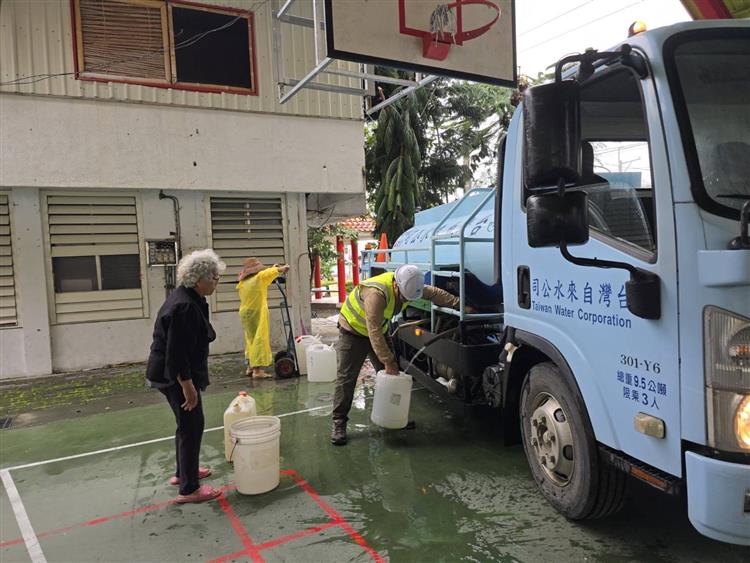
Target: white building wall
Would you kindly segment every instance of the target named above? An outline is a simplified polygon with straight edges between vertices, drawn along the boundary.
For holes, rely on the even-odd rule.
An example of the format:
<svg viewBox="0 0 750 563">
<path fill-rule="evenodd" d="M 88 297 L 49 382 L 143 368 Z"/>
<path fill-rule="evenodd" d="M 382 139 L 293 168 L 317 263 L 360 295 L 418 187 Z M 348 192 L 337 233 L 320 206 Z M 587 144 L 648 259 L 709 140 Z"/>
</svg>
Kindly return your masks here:
<svg viewBox="0 0 750 563">
<path fill-rule="evenodd" d="M 126 84 L 83 81 L 75 78 L 70 2 L 66 0 L 1 0 L 0 5 L 0 83 L 30 76 L 51 75 L 33 83 L 0 85 L 0 189 L 10 193 L 18 326 L 0 328 L 0 379 L 146 360 L 155 316 L 165 297 L 163 268 L 142 270 L 147 296 L 149 318 L 63 324 L 54 324 L 50 263 L 46 246 L 42 198 L 46 191 L 71 190 L 105 194 L 137 194 L 141 211 L 140 240 L 169 237 L 174 225 L 171 201 L 158 199 L 159 189 L 180 198 L 183 252 L 208 246 L 209 234 L 208 208 L 210 196 L 264 194 L 281 197 L 285 208 L 285 255 L 292 268 L 289 286 L 294 329 L 309 318 L 309 262 L 306 258 L 306 194 L 362 194 L 364 162 L 361 97 L 305 90 L 287 104 L 280 106 L 272 63 L 273 43 L 270 4 L 247 0 L 203 0 L 207 3 L 245 9 L 255 7 L 259 95 L 193 92 Z M 289 77 L 300 78 L 314 66 L 312 30 L 284 26 L 284 64 Z M 243 350 L 243 336 L 236 312 L 211 313 L 218 336 L 210 351 L 215 354 Z M 275 349 L 285 346 L 278 309 L 271 312 L 272 342 Z M 320 81 L 357 88 L 353 79 L 329 76 Z"/>
<path fill-rule="evenodd" d="M 356 121 L 232 112 L 193 108 L 172 107 L 0 94 L 0 160 L 3 164 L 1 185 L 76 188 L 142 188 L 157 187 L 167 190 L 217 190 L 361 193 L 364 156 L 362 145 L 362 122 Z"/>
<path fill-rule="evenodd" d="M 12 228 L 12 247 L 14 262 L 17 313 L 18 327 L 0 328 L 0 378 L 18 375 L 43 375 L 51 372 L 50 332 L 47 299 L 44 252 L 38 189 L 15 190 L 10 191 L 10 213 Z"/>
<path fill-rule="evenodd" d="M 49 325 L 49 298 L 46 280 L 45 256 L 40 209 L 40 191 L 36 189 L 18 188 L 12 191 L 13 203 L 12 212 L 15 225 L 14 252 L 17 268 L 19 327 L 0 329 L 0 378 L 37 375 L 146 360 L 150 346 L 154 320 L 166 296 L 164 271 L 163 267 L 149 267 L 143 274 L 148 293 L 150 314 L 149 318 Z M 283 198 L 287 222 L 285 253 L 292 268 L 289 277 L 289 296 L 295 331 L 299 325 L 299 318 L 309 319 L 309 263 L 306 257 L 305 194 L 289 194 Z M 206 247 L 209 235 L 207 217 L 208 199 L 212 195 L 232 195 L 228 192 L 215 193 L 186 191 L 179 195 L 183 248 L 185 253 Z M 158 190 L 141 190 L 137 192 L 143 209 L 143 225 L 139 225 L 143 238 L 168 238 L 174 227 L 172 201 L 158 199 Z M 211 354 L 218 354 L 242 351 L 244 346 L 242 330 L 237 312 L 211 313 L 211 321 L 217 333 L 217 340 L 211 345 Z M 280 311 L 274 308 L 271 312 L 271 337 L 274 350 L 285 347 Z"/>
<path fill-rule="evenodd" d="M 221 6 L 245 10 L 255 10 L 258 95 L 199 92 L 112 82 L 95 82 L 76 79 L 74 75 L 74 47 L 70 0 L 1 0 L 0 10 L 0 82 L 8 82 L 31 76 L 55 75 L 43 80 L 31 79 L 30 83 L 3 86 L 0 91 L 105 100 L 224 109 L 241 112 L 261 112 L 303 115 L 362 120 L 361 97 L 314 90 L 304 90 L 284 105 L 279 104 L 273 61 L 272 7 L 278 2 L 251 0 L 201 0 L 200 4 Z M 288 78 L 302 79 L 315 65 L 313 29 L 282 24 L 283 67 Z M 357 80 L 340 76 L 323 74 L 317 82 L 353 88 L 361 86 Z M 311 16 L 311 2 L 298 0 L 293 11 L 297 15 Z M 335 62 L 332 68 L 357 69 L 354 63 Z"/>
</svg>

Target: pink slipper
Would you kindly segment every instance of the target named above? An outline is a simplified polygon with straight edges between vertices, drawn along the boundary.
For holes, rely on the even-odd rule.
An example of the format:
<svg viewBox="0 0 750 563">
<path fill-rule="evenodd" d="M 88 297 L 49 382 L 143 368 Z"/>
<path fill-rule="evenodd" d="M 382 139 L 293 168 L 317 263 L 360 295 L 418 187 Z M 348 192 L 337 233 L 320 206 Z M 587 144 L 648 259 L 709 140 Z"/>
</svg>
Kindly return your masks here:
<svg viewBox="0 0 750 563">
<path fill-rule="evenodd" d="M 214 488 L 209 485 L 202 485 L 197 490 L 190 494 L 186 495 L 178 495 L 175 500 L 178 504 L 189 503 L 199 503 L 211 500 L 217 497 L 221 494 L 220 490 Z"/>
<path fill-rule="evenodd" d="M 211 469 L 203 467 L 200 467 L 198 472 L 199 476 L 199 479 L 203 479 L 211 475 L 212 473 Z M 169 480 L 169 484 L 174 486 L 178 486 L 180 484 L 180 480 L 178 476 L 172 476 Z"/>
</svg>

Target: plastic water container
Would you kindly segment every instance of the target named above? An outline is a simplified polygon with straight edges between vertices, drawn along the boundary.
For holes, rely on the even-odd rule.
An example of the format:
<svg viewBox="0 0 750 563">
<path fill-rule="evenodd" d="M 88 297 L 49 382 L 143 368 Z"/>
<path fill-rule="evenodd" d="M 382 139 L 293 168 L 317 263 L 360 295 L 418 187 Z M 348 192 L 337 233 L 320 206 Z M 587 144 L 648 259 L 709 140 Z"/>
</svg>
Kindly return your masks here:
<svg viewBox="0 0 750 563">
<path fill-rule="evenodd" d="M 337 370 L 337 358 L 335 349 L 331 346 L 323 344 L 312 344 L 306 349 L 308 376 L 308 381 L 313 382 L 330 382 L 335 381 Z"/>
<path fill-rule="evenodd" d="M 232 424 L 238 421 L 249 417 L 253 417 L 257 415 L 255 400 L 244 391 L 240 391 L 237 397 L 233 399 L 227 409 L 225 410 L 223 419 L 224 423 L 224 439 L 225 457 L 227 461 L 230 461 L 230 456 L 233 445 L 233 441 L 230 435 L 230 428 Z"/>
<path fill-rule="evenodd" d="M 397 429 L 404 428 L 408 422 L 412 383 L 412 376 L 400 371 L 399 375 L 389 375 L 382 369 L 376 375 L 375 388 L 371 419 L 376 425 L 389 429 Z"/>
<path fill-rule="evenodd" d="M 320 344 L 321 342 L 317 336 L 307 335 L 300 335 L 295 338 L 295 354 L 298 362 L 300 374 L 307 374 L 307 370 L 306 351 L 307 347 L 313 344 Z"/>
<path fill-rule="evenodd" d="M 254 416 L 234 423 L 231 427 L 231 435 L 234 440 L 232 458 L 234 466 L 235 484 L 239 493 L 249 495 L 261 494 L 274 489 L 279 485 L 280 477 L 280 444 L 281 422 L 279 418 L 274 416 Z"/>
</svg>

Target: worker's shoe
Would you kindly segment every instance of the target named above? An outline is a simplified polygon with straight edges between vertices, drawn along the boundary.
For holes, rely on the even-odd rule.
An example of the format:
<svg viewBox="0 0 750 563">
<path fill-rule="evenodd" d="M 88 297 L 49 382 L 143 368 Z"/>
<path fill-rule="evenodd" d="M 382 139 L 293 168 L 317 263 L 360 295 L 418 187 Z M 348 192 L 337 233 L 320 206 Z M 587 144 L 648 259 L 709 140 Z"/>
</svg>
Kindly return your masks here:
<svg viewBox="0 0 750 563">
<path fill-rule="evenodd" d="M 197 490 L 190 494 L 186 495 L 178 495 L 175 500 L 175 502 L 180 504 L 189 503 L 199 503 L 211 500 L 217 497 L 221 494 L 221 490 L 215 489 L 208 485 L 202 485 Z"/>
<path fill-rule="evenodd" d="M 347 444 L 346 424 L 347 424 L 346 420 L 334 420 L 333 423 L 332 430 L 330 438 L 332 444 L 339 446 Z"/>
</svg>

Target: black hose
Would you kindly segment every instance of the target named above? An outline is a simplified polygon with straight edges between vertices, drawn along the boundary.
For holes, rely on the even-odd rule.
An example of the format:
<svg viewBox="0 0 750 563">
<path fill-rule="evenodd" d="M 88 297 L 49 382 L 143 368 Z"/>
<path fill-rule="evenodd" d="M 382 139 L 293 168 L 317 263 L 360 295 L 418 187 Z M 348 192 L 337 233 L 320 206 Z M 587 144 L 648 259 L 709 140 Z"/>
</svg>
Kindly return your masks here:
<svg viewBox="0 0 750 563">
<path fill-rule="evenodd" d="M 429 346 L 438 341 L 452 333 L 456 332 L 459 327 L 457 326 L 437 334 L 426 342 L 412 357 L 407 365 L 410 367 L 420 354 L 421 355 Z"/>
</svg>

